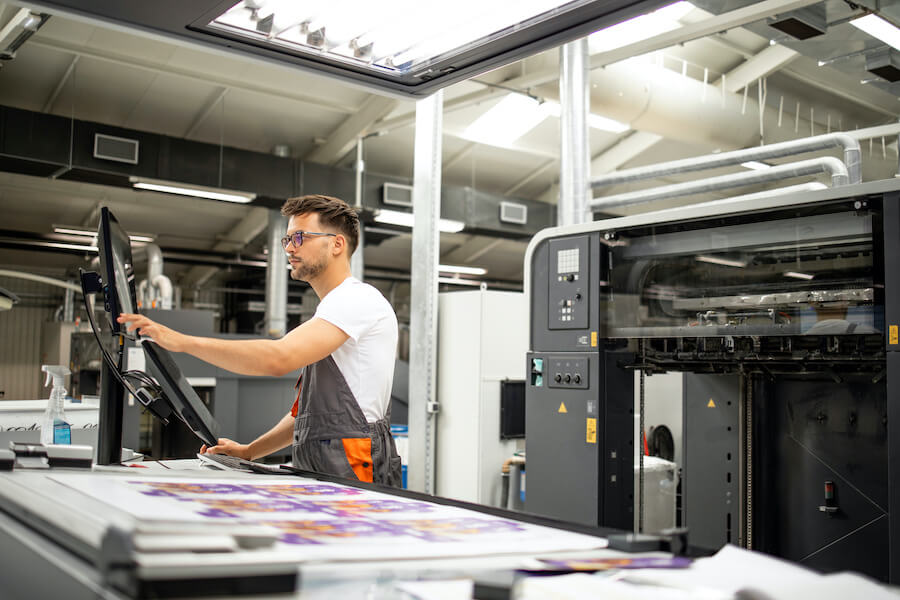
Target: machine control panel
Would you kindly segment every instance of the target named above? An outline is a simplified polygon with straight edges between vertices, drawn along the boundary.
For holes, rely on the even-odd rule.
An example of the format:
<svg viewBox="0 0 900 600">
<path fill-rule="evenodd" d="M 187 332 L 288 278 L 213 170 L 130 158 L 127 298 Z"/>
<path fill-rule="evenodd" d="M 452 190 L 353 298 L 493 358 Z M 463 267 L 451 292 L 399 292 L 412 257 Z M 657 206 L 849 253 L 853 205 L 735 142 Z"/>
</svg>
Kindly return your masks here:
<svg viewBox="0 0 900 600">
<path fill-rule="evenodd" d="M 588 304 L 587 300 L 588 280 L 588 236 L 551 240 L 549 244 L 549 319 L 548 328 L 553 329 L 586 329 L 588 325 Z"/>
<path fill-rule="evenodd" d="M 549 368 L 544 368 L 544 374 L 548 387 L 586 389 L 588 388 L 588 362 L 587 358 L 562 358 L 550 357 L 548 361 Z"/>
</svg>

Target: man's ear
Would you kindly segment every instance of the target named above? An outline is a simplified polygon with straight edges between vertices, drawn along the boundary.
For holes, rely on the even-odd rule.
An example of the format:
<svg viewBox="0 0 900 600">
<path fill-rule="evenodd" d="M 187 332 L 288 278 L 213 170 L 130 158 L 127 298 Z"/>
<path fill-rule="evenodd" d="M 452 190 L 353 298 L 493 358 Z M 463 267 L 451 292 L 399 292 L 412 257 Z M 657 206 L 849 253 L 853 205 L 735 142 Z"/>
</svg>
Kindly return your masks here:
<svg viewBox="0 0 900 600">
<path fill-rule="evenodd" d="M 341 234 L 338 234 L 333 238 L 334 242 L 333 248 L 334 248 L 333 254 L 338 255 L 341 251 L 346 252 L 347 248 L 346 238 Z"/>
</svg>

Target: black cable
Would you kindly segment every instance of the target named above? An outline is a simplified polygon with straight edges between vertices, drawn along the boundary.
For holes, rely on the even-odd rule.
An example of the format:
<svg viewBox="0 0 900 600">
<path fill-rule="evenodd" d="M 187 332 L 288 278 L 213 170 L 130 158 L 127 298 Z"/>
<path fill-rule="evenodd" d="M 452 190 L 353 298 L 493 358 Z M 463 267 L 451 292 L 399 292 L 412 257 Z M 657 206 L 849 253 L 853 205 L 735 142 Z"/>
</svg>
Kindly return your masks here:
<svg viewBox="0 0 900 600">
<path fill-rule="evenodd" d="M 118 365 L 102 343 L 99 330 L 94 320 L 91 308 L 88 302 L 88 295 L 94 296 L 95 294 L 87 291 L 85 285 L 83 276 L 81 279 L 81 284 L 83 299 L 91 328 L 98 345 L 110 371 L 119 383 L 134 397 L 144 406 L 144 403 L 137 391 L 128 380 L 128 377 L 132 377 L 144 383 L 144 387 L 148 387 L 160 394 L 161 390 L 157 384 L 144 372 L 136 370 L 130 370 L 123 373 L 119 371 Z M 115 335 L 124 335 L 120 333 Z"/>
</svg>

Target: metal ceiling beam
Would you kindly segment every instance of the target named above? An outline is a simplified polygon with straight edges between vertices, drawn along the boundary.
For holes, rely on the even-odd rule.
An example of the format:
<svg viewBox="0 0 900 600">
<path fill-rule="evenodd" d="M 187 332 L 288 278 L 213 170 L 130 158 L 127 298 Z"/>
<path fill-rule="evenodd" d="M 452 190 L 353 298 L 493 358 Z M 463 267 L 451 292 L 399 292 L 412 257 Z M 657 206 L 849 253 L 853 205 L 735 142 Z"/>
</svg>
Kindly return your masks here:
<svg viewBox="0 0 900 600">
<path fill-rule="evenodd" d="M 52 92 L 45 102 L 41 112 L 48 113 L 71 76 L 79 60 L 80 56 L 74 55 L 69 65 Z"/>
<path fill-rule="evenodd" d="M 448 170 L 457 164 L 462 160 L 471 154 L 472 150 L 478 145 L 474 142 L 469 142 L 463 146 L 464 147 L 443 163 L 442 167 L 444 170 Z"/>
<path fill-rule="evenodd" d="M 240 251 L 249 243 L 267 228 L 269 220 L 269 210 L 262 207 L 252 207 L 246 216 L 236 224 L 213 246 L 212 250 L 222 252 Z M 200 287 L 221 269 L 217 266 L 194 266 L 182 277 L 179 283 L 185 287 Z"/>
<path fill-rule="evenodd" d="M 344 114 L 354 113 L 356 107 L 337 103 L 332 101 L 324 102 L 318 97 L 297 94 L 281 89 L 250 83 L 244 80 L 231 78 L 213 77 L 202 71 L 182 68 L 164 63 L 157 63 L 133 56 L 117 54 L 110 52 L 103 53 L 74 44 L 41 36 L 39 39 L 31 38 L 29 44 L 100 61 L 111 63 L 164 75 L 183 78 L 206 83 L 215 86 L 223 86 L 233 89 L 291 100 L 300 103 L 309 105 L 323 111 Z"/>
<path fill-rule="evenodd" d="M 536 169 L 531 171 L 527 176 L 521 179 L 505 191 L 504 195 L 508 196 L 513 194 L 526 185 L 544 173 L 557 163 L 557 159 L 548 159 L 546 162 Z"/>
<path fill-rule="evenodd" d="M 600 68 L 630 58 L 709 36 L 754 22 L 776 14 L 780 14 L 818 3 L 822 0 L 765 0 L 706 19 L 696 23 L 692 23 L 647 39 L 605 52 L 595 54 L 591 58 L 591 68 Z"/>
<path fill-rule="evenodd" d="M 370 131 L 373 125 L 392 111 L 399 102 L 395 99 L 377 95 L 370 95 L 359 108 L 354 110 L 329 136 L 325 144 L 314 149 L 305 156 L 305 160 L 324 164 L 333 165 L 351 150 L 355 145 L 358 139 Z"/>
<path fill-rule="evenodd" d="M 736 92 L 766 76 L 780 69 L 798 57 L 799 53 L 784 46 L 778 44 L 768 46 L 759 53 L 737 66 L 722 77 L 716 85 L 730 92 Z"/>
<path fill-rule="evenodd" d="M 224 99 L 230 89 L 226 87 L 221 87 L 210 99 L 204 106 L 190 124 L 181 137 L 186 139 L 191 137 L 199 127 L 206 119 L 218 104 Z"/>
<path fill-rule="evenodd" d="M 652 133 L 637 131 L 615 143 L 594 158 L 591 164 L 591 173 L 595 175 L 612 172 L 623 166 L 659 142 L 664 137 Z"/>
</svg>

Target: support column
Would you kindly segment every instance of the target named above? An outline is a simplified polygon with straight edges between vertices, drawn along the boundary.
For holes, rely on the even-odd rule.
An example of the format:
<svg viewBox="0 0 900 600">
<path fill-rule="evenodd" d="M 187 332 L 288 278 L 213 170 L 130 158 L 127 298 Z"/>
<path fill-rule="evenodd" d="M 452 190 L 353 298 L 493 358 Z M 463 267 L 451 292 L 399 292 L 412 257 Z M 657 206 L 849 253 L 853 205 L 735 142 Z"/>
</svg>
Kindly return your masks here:
<svg viewBox="0 0 900 600">
<path fill-rule="evenodd" d="M 438 224 L 440 211 L 443 92 L 439 91 L 428 98 L 417 102 L 414 159 L 413 211 L 414 218 L 411 265 L 411 302 L 409 393 L 409 426 L 410 460 L 408 475 L 408 485 L 410 489 L 433 494 L 435 487 L 435 423 L 437 410 L 436 393 L 436 340 L 437 336 L 439 235 Z"/>
<path fill-rule="evenodd" d="M 355 176 L 355 199 L 354 206 L 358 212 L 362 210 L 363 190 L 363 176 L 365 168 L 363 157 L 363 137 L 357 138 L 356 149 Z M 357 248 L 351 257 L 351 275 L 362 282 L 364 279 L 364 229 L 361 221 L 360 223 Z"/>
<path fill-rule="evenodd" d="M 268 261 L 266 277 L 266 298 L 265 329 L 268 336 L 275 338 L 282 337 L 286 331 L 287 280 L 288 276 L 287 266 L 284 249 L 281 244 L 281 238 L 285 235 L 286 229 L 285 218 L 276 210 L 270 210 L 267 237 Z"/>
<path fill-rule="evenodd" d="M 591 198 L 589 133 L 587 121 L 590 108 L 589 83 L 590 79 L 588 41 L 586 37 L 564 45 L 560 49 L 560 102 L 561 108 L 560 129 L 560 186 L 557 219 L 557 225 L 577 224 L 592 220 L 588 211 Z"/>
</svg>

